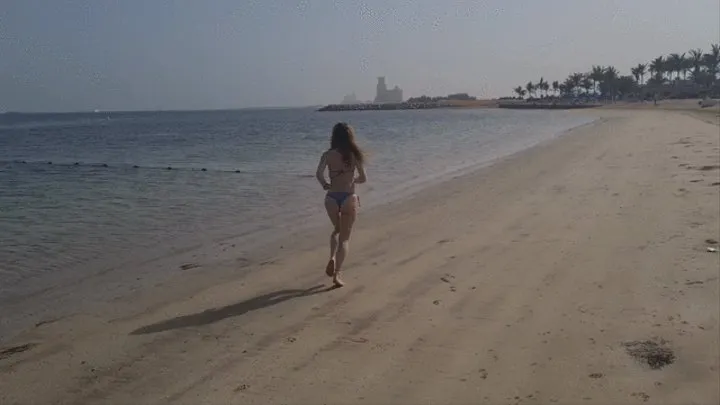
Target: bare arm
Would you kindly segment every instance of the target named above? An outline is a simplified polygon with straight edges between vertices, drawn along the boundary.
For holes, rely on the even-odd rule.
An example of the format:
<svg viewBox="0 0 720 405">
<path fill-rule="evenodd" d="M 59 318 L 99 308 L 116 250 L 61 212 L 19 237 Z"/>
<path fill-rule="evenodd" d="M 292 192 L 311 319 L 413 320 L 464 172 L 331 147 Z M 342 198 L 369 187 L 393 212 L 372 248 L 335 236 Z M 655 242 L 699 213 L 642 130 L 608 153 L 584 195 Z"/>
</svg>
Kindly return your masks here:
<svg viewBox="0 0 720 405">
<path fill-rule="evenodd" d="M 318 181 L 323 187 L 326 191 L 331 185 L 326 181 L 324 172 L 327 166 L 327 152 L 322 154 L 322 155 L 318 164 L 316 172 L 316 177 Z"/>
<path fill-rule="evenodd" d="M 367 180 L 365 169 L 363 165 L 363 164 L 358 162 L 357 165 L 358 177 L 355 178 L 354 181 L 355 184 L 361 184 L 366 182 Z"/>
</svg>

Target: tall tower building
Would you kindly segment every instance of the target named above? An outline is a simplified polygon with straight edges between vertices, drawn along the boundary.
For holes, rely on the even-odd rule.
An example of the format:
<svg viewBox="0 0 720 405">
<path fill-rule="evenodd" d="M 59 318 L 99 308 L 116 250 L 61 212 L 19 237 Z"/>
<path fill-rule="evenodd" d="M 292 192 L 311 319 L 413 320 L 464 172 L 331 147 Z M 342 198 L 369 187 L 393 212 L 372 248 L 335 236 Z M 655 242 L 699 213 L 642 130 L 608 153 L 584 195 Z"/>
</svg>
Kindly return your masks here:
<svg viewBox="0 0 720 405">
<path fill-rule="evenodd" d="M 380 103 L 385 101 L 385 95 L 387 91 L 387 86 L 385 81 L 385 77 L 378 77 L 378 82 L 376 88 L 376 94 L 375 101 L 376 103 Z"/>
<path fill-rule="evenodd" d="M 397 86 L 390 90 L 388 90 L 386 82 L 384 77 L 378 77 L 377 89 L 374 103 L 402 103 L 403 97 L 402 90 Z"/>
</svg>

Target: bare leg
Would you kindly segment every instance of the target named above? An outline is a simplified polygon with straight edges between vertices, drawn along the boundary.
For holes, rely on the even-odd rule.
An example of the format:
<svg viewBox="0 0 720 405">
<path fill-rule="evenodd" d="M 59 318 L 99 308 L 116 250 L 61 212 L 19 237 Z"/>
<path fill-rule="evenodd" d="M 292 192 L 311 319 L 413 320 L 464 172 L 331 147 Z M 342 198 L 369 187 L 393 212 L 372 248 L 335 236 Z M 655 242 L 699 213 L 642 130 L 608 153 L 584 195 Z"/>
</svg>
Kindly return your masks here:
<svg viewBox="0 0 720 405">
<path fill-rule="evenodd" d="M 331 233 L 330 240 L 330 256 L 326 268 L 326 275 L 329 277 L 333 277 L 336 271 L 335 266 L 336 255 L 338 247 L 338 237 L 339 233 L 336 229 Z"/>
<path fill-rule="evenodd" d="M 340 278 L 341 266 L 346 256 L 349 252 L 349 240 L 341 240 L 335 263 L 335 270 L 333 278 L 333 283 L 337 286 L 343 286 L 344 282 Z"/>
<path fill-rule="evenodd" d="M 353 195 L 343 206 L 340 217 L 339 226 L 339 246 L 336 254 L 335 267 L 335 271 L 333 279 L 334 284 L 338 286 L 343 286 L 344 284 L 339 276 L 342 266 L 349 252 L 349 240 L 354 223 L 356 218 L 357 212 L 356 206 L 357 202 L 357 198 Z"/>
<path fill-rule="evenodd" d="M 329 277 L 333 277 L 336 270 L 335 260 L 338 247 L 340 213 L 336 203 L 331 198 L 326 198 L 325 203 L 326 210 L 333 225 L 333 231 L 330 236 L 330 254 L 326 269 L 326 275 Z"/>
<path fill-rule="evenodd" d="M 339 229 L 336 229 L 331 233 L 330 238 L 330 258 L 333 259 L 335 258 L 338 248 Z"/>
</svg>

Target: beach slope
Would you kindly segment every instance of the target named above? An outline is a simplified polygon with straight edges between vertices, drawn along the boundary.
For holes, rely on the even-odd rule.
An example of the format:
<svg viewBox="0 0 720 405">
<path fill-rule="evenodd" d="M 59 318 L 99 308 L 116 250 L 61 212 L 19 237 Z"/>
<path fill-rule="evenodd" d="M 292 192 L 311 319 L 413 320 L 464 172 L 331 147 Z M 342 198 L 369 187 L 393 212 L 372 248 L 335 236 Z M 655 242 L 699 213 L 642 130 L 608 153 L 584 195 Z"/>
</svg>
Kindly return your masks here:
<svg viewBox="0 0 720 405">
<path fill-rule="evenodd" d="M 347 404 L 588 403 L 712 404 L 720 401 L 719 386 L 718 273 L 720 254 L 708 252 L 720 237 L 720 142 L 717 126 L 673 111 L 628 111 L 603 109 L 577 113 L 596 115 L 600 120 L 481 170 L 421 192 L 412 198 L 363 214 L 353 237 L 344 288 L 332 290 L 323 272 L 327 253 L 324 233 L 315 247 L 300 250 L 286 247 L 276 257 L 240 279 L 200 291 L 185 299 L 147 308 L 131 316 L 109 319 L 79 315 L 40 325 L 19 336 L 0 354 L 0 404 L 129 404 Z"/>
</svg>

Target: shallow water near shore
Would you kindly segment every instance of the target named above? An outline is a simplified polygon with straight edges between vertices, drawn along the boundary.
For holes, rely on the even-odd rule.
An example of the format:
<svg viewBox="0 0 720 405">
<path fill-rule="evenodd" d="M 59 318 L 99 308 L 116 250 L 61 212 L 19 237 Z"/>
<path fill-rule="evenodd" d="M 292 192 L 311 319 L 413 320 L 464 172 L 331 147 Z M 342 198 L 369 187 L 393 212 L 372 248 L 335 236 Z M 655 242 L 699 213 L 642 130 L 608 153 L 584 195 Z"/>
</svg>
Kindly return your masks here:
<svg viewBox="0 0 720 405">
<path fill-rule="evenodd" d="M 360 142 L 369 153 L 369 183 L 360 188 L 363 208 L 376 206 L 407 195 L 413 191 L 548 140 L 570 128 L 592 121 L 590 117 L 564 111 L 440 110 L 371 112 L 318 113 L 310 109 L 280 109 L 235 111 L 0 115 L 0 295 L 0 302 L 14 301 L 95 274 L 123 269 L 123 277 L 134 280 L 133 263 L 235 238 L 251 241 L 276 237 L 289 229 L 322 223 L 324 216 L 322 205 L 323 193 L 313 176 L 319 154 L 327 147 L 332 124 L 345 120 L 354 126 Z"/>
</svg>

